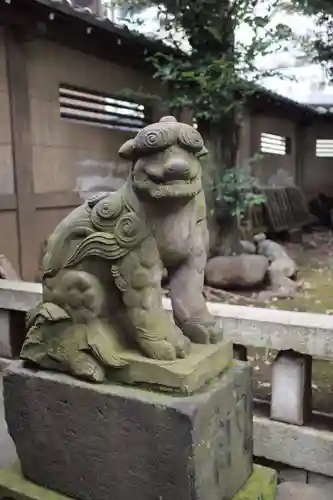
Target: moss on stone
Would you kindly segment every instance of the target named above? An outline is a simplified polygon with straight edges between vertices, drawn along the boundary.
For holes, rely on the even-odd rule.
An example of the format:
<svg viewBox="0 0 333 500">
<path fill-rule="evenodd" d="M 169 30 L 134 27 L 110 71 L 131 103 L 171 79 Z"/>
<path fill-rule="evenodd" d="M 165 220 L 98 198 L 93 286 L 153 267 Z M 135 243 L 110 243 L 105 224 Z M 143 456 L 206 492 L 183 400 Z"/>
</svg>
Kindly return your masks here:
<svg viewBox="0 0 333 500">
<path fill-rule="evenodd" d="M 254 466 L 253 472 L 252 474 L 242 489 L 236 495 L 233 500 L 276 500 L 277 490 L 277 473 L 275 470 L 260 466 Z"/>
<path fill-rule="evenodd" d="M 9 500 L 71 500 L 71 498 L 37 485 L 24 478 L 21 472 L 19 464 L 16 464 L 6 469 L 0 470 L 0 498 L 5 498 Z M 237 494 L 233 500 L 276 500 L 277 488 L 277 474 L 275 470 L 260 466 L 254 466 L 253 472 L 246 484 Z"/>
<path fill-rule="evenodd" d="M 49 490 L 31 482 L 24 478 L 21 472 L 19 464 L 16 464 L 8 468 L 0 470 L 0 499 L 17 500 L 71 500 L 70 498 L 54 491 Z"/>
</svg>

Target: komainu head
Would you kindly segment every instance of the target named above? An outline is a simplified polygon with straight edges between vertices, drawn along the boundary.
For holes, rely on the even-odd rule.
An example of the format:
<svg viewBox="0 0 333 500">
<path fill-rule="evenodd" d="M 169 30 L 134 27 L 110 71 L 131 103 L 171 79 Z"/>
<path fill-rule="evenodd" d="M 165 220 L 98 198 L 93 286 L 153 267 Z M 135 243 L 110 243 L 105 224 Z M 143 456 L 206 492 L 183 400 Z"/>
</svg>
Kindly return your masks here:
<svg viewBox="0 0 333 500">
<path fill-rule="evenodd" d="M 186 201 L 197 195 L 201 190 L 201 167 L 198 158 L 207 152 L 201 135 L 194 127 L 177 121 L 174 116 L 166 116 L 157 123 L 151 124 L 140 131 L 135 138 L 128 141 L 121 147 L 119 154 L 122 158 L 132 161 L 131 177 L 133 188 L 138 197 L 146 201 L 171 198 Z"/>
</svg>

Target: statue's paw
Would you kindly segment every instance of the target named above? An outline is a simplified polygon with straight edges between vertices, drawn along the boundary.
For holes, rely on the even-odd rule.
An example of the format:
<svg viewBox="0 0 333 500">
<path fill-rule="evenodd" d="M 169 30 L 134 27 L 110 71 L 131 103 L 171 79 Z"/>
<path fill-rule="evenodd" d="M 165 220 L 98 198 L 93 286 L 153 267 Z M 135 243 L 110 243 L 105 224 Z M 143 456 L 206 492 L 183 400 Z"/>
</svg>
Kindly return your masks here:
<svg viewBox="0 0 333 500">
<path fill-rule="evenodd" d="M 70 361 L 70 370 L 73 375 L 77 377 L 91 382 L 100 383 L 104 381 L 106 376 L 105 370 L 99 362 L 93 358 L 90 354 L 83 352 L 78 352 L 75 356 L 75 358 Z"/>
<path fill-rule="evenodd" d="M 223 331 L 221 327 L 215 322 L 213 323 L 211 323 L 208 327 L 209 336 L 210 340 L 210 343 L 214 344 L 219 342 L 223 340 Z"/>
<path fill-rule="evenodd" d="M 150 340 L 140 340 L 140 345 L 145 354 L 149 357 L 155 359 L 164 360 L 168 361 L 175 360 L 177 356 L 175 347 L 169 342 L 165 340 L 158 340 L 154 341 Z"/>
<path fill-rule="evenodd" d="M 183 333 L 194 343 L 205 344 L 216 343 L 222 340 L 222 330 L 218 326 L 214 320 L 210 320 L 192 319 L 194 320 L 189 320 L 183 323 L 181 326 Z"/>
<path fill-rule="evenodd" d="M 205 326 L 201 324 L 196 322 L 192 322 L 188 321 L 182 325 L 182 330 L 184 334 L 191 342 L 201 344 L 210 344 L 210 335 L 208 330 Z"/>
<path fill-rule="evenodd" d="M 191 350 L 191 341 L 187 337 L 182 334 L 181 335 L 178 341 L 175 346 L 177 355 L 180 358 L 184 358 L 188 356 L 190 354 Z"/>
<path fill-rule="evenodd" d="M 175 326 L 170 332 L 167 337 L 167 340 L 174 346 L 178 358 L 185 358 L 191 351 L 191 342 L 188 337 L 187 338 L 179 328 Z"/>
</svg>

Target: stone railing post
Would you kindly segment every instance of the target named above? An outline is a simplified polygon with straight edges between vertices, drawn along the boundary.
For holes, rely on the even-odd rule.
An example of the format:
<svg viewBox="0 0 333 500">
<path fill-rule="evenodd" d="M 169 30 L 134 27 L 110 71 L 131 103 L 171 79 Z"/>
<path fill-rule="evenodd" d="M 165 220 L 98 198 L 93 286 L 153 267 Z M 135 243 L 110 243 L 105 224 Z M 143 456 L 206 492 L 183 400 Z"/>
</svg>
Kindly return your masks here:
<svg viewBox="0 0 333 500">
<path fill-rule="evenodd" d="M 308 355 L 304 355 L 291 351 L 281 351 L 277 356 L 273 363 L 272 370 L 272 394 L 270 414 L 271 419 L 298 425 L 303 425 L 311 418 L 312 404 L 312 357 Z"/>
</svg>

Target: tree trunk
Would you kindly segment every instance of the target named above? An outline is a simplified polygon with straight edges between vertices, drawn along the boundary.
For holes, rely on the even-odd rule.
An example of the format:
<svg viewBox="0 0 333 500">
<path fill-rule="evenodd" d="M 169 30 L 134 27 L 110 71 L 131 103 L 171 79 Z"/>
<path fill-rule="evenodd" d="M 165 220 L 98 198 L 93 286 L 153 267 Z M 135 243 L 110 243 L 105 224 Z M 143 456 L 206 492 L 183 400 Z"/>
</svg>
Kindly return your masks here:
<svg viewBox="0 0 333 500">
<path fill-rule="evenodd" d="M 240 234 L 238 224 L 236 217 L 231 215 L 230 211 L 223 201 L 217 200 L 223 193 L 222 176 L 225 169 L 236 167 L 237 149 L 238 145 L 237 128 L 234 113 L 231 117 L 219 125 L 212 126 L 202 122 L 199 123 L 199 129 L 205 141 L 206 146 L 210 153 L 207 158 L 203 161 L 203 183 L 206 197 L 208 226 L 210 237 L 210 255 L 231 255 L 240 252 Z"/>
</svg>

